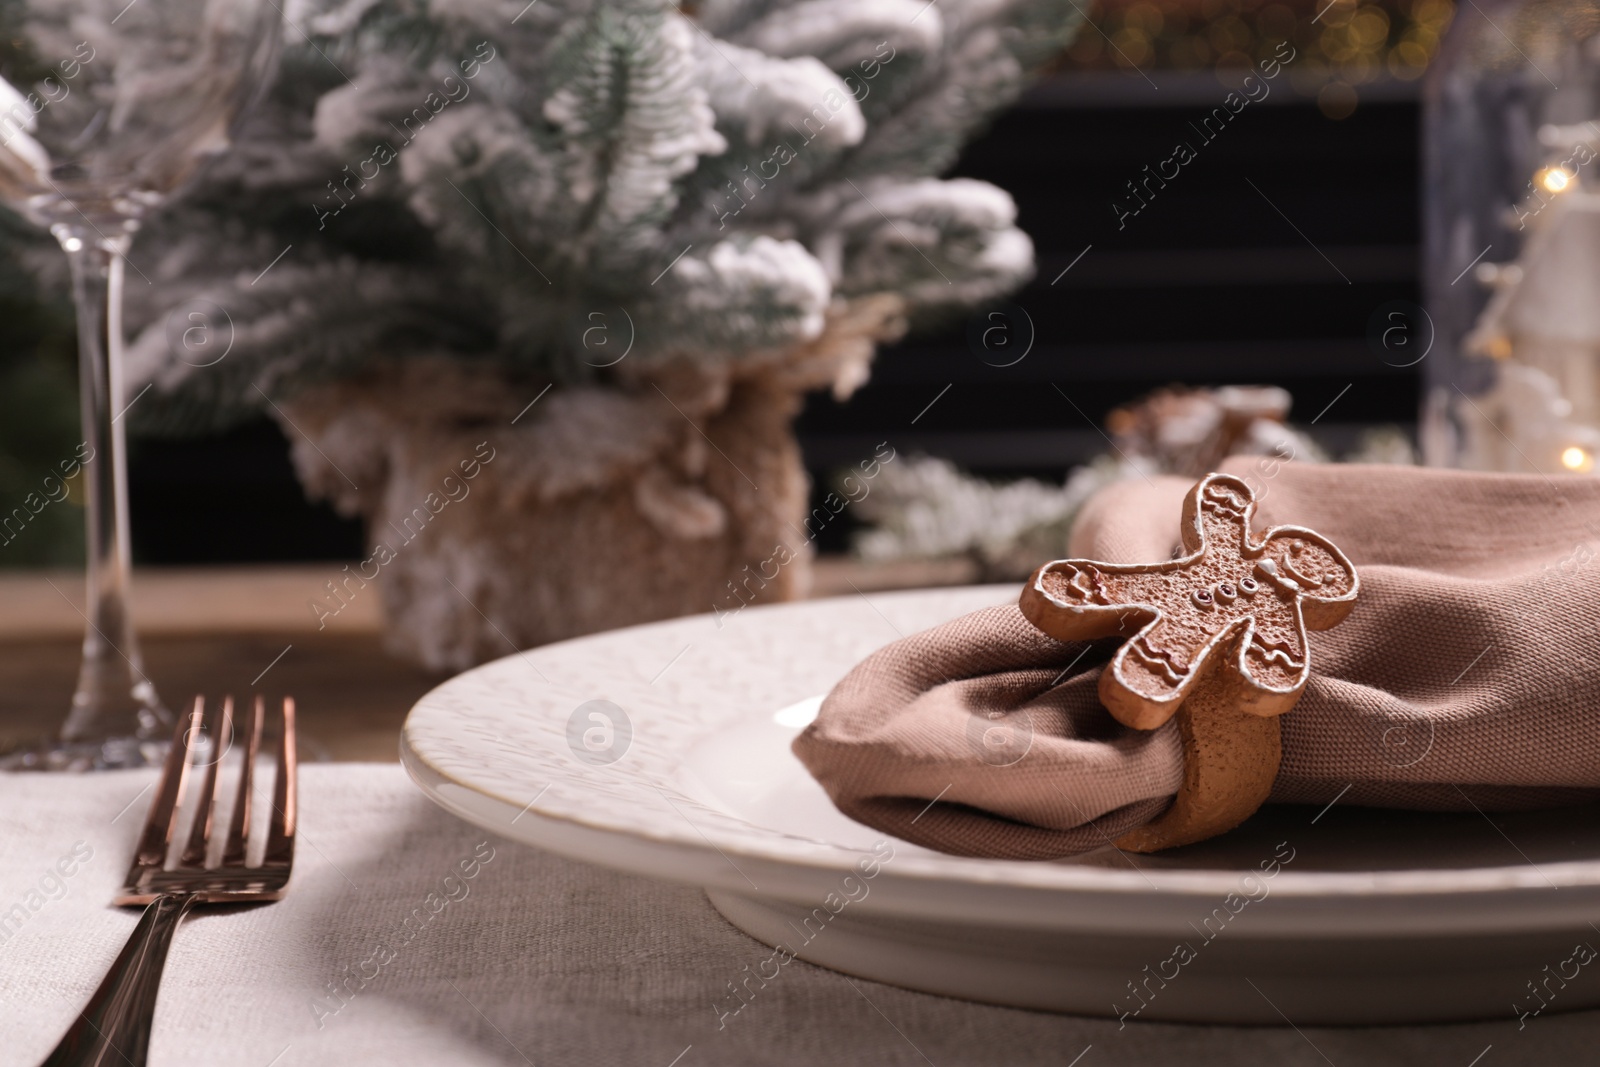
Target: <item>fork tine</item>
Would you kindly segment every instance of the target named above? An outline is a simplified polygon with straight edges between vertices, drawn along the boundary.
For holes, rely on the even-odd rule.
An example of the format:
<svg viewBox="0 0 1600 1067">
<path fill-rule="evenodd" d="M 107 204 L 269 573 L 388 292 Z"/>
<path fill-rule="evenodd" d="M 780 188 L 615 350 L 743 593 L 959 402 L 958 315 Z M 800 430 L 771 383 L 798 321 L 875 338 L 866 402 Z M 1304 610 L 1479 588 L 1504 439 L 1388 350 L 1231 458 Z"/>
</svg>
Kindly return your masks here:
<svg viewBox="0 0 1600 1067">
<path fill-rule="evenodd" d="M 283 725 L 278 747 L 278 764 L 274 796 L 274 809 L 270 822 L 268 840 L 262 866 L 287 866 L 292 862 L 297 814 L 297 753 L 295 737 L 295 705 L 292 697 L 284 697 L 282 703 Z"/>
<path fill-rule="evenodd" d="M 224 866 L 242 867 L 245 862 L 251 827 L 253 773 L 261 736 L 264 713 L 264 697 L 256 695 L 245 732 L 246 741 L 236 796 L 222 862 Z"/>
<path fill-rule="evenodd" d="M 173 741 L 165 759 L 161 776 L 140 838 L 133 865 L 136 869 L 160 869 L 164 867 L 169 845 L 172 838 L 188 772 L 191 739 L 203 713 L 204 698 L 198 695 L 188 716 L 177 716 Z"/>
<path fill-rule="evenodd" d="M 109 1063 L 113 1050 L 130 1065 L 146 1063 L 158 985 L 173 933 L 186 914 L 196 905 L 271 901 L 283 898 L 290 880 L 297 815 L 297 763 L 294 702 L 284 698 L 273 807 L 262 865 L 252 869 L 243 863 L 248 844 L 253 768 L 264 720 L 264 700 L 254 699 L 238 801 L 231 816 L 226 866 L 206 870 L 202 865 L 214 830 L 224 736 L 233 737 L 231 697 L 207 712 L 204 698 L 199 696 L 183 722 L 178 722 L 128 881 L 113 903 L 148 905 L 139 924 L 107 976 L 45 1063 L 80 1065 Z M 164 861 L 173 840 L 198 732 L 203 728 L 212 736 L 214 757 L 205 771 L 204 810 L 197 809 L 181 863 L 169 872 Z"/>
<path fill-rule="evenodd" d="M 231 723 L 232 701 L 231 696 L 205 710 L 203 715 L 202 735 L 210 740 L 211 747 L 210 760 L 203 770 L 202 780 L 198 793 L 198 802 L 187 844 L 180 857 L 180 865 L 188 867 L 204 867 L 213 828 L 217 800 L 218 768 L 225 750 L 227 728 Z"/>
</svg>

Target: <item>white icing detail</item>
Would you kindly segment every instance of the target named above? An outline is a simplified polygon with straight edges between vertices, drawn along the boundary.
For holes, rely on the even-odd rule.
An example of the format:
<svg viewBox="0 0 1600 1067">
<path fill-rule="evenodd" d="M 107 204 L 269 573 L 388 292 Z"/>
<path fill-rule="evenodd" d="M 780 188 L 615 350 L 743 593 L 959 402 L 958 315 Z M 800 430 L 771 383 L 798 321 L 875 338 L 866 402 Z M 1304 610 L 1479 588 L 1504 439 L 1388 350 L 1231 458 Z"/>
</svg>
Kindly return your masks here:
<svg viewBox="0 0 1600 1067">
<path fill-rule="evenodd" d="M 1077 569 L 1067 588 L 1077 591 L 1084 599 L 1092 601 L 1096 599 L 1096 591 L 1093 586 L 1092 581 L 1084 570 Z"/>
<path fill-rule="evenodd" d="M 1267 650 L 1253 641 L 1250 646 L 1250 650 L 1262 658 L 1265 663 L 1270 664 L 1280 659 L 1286 667 L 1293 671 L 1301 671 L 1304 667 L 1305 663 L 1296 661 L 1286 653 L 1280 649 Z"/>
<path fill-rule="evenodd" d="M 1317 578 L 1308 576 L 1295 569 L 1292 560 L 1285 560 L 1285 570 L 1292 578 L 1298 580 L 1303 586 L 1317 586 L 1323 583 Z"/>
<path fill-rule="evenodd" d="M 1280 589 L 1290 593 L 1298 593 L 1302 590 L 1300 584 L 1292 579 L 1278 573 L 1276 562 L 1270 558 L 1264 558 L 1256 561 L 1256 569 L 1272 584 Z"/>
<path fill-rule="evenodd" d="M 1179 673 L 1175 667 L 1165 658 L 1155 656 L 1142 647 L 1141 643 L 1137 641 L 1131 641 L 1127 646 L 1133 654 L 1148 666 L 1154 668 L 1159 668 L 1170 683 L 1175 684 L 1182 682 L 1186 673 Z"/>
</svg>

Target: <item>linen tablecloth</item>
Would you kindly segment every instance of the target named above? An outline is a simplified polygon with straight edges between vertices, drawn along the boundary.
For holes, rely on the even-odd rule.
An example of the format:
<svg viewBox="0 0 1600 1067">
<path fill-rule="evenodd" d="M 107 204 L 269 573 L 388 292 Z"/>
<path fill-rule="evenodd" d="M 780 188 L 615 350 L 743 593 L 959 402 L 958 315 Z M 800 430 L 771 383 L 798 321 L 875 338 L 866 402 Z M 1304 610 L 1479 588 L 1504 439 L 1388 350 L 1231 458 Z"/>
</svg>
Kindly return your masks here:
<svg viewBox="0 0 1600 1067">
<path fill-rule="evenodd" d="M 718 1018 L 732 983 L 771 952 L 721 920 L 698 890 L 631 877 L 508 842 L 434 808 L 395 765 L 336 764 L 303 766 L 297 866 L 287 899 L 271 905 L 196 914 L 179 930 L 168 961 L 150 1050 L 155 1067 L 292 1067 L 330 1064 L 475 1065 L 923 1065 L 1070 1064 L 1298 1065 L 1419 1064 L 1471 1067 L 1589 1063 L 1600 1040 L 1600 1013 L 1561 1015 L 1552 1010 L 1518 1027 L 1509 999 L 1504 1020 L 1464 1025 L 1341 1030 L 1127 1024 L 983 1006 L 888 987 L 795 962 L 731 1018 Z M 137 919 L 137 911 L 107 906 L 125 871 L 155 777 L 151 771 L 81 776 L 0 776 L 0 1064 L 34 1065 L 48 1052 L 105 973 Z"/>
</svg>

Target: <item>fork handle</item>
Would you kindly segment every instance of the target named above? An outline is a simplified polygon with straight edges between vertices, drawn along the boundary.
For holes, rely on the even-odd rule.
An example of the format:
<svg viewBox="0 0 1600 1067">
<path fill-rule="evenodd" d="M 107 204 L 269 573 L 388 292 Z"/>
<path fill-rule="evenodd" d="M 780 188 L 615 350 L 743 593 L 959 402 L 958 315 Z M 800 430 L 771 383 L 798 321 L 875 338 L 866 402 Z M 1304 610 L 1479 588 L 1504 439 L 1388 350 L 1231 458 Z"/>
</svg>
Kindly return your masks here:
<svg viewBox="0 0 1600 1067">
<path fill-rule="evenodd" d="M 82 1012 L 41 1067 L 106 1067 L 123 1064 L 140 1067 L 145 1065 L 159 983 L 173 933 L 198 898 L 192 894 L 166 894 L 149 903 L 124 948 Z"/>
</svg>

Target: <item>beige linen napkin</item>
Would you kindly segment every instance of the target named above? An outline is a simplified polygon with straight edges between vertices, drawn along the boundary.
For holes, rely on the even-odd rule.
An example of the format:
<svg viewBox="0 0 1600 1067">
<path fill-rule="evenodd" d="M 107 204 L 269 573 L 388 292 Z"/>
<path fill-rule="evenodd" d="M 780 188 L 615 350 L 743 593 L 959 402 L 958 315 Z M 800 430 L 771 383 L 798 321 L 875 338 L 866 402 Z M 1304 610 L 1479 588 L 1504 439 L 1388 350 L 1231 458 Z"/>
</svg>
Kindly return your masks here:
<svg viewBox="0 0 1600 1067">
<path fill-rule="evenodd" d="M 1312 677 L 1301 701 L 1282 721 L 1283 758 L 1271 800 L 1294 803 L 1344 803 L 1429 810 L 1509 809 L 1559 805 L 1600 797 L 1600 479 L 1491 475 L 1397 467 L 1298 464 L 1234 457 L 1222 469 L 1246 478 L 1258 497 L 1257 526 L 1297 523 L 1330 537 L 1358 567 L 1363 588 L 1352 615 L 1332 631 L 1311 634 Z M 981 611 L 890 645 L 868 658 L 839 683 L 793 748 L 842 811 L 861 822 L 920 844 L 961 855 L 1042 859 L 1066 856 L 1102 845 L 1163 812 L 1182 779 L 1182 753 L 1175 722 L 1148 733 L 1122 727 L 1099 704 L 1095 683 L 1116 642 L 1059 643 L 1038 632 L 1013 605 Z M 1113 485 L 1089 502 L 1073 531 L 1071 556 L 1112 562 L 1155 562 L 1176 554 L 1181 501 L 1192 481 L 1159 477 Z"/>
</svg>

